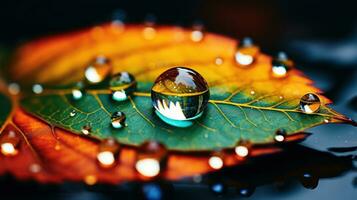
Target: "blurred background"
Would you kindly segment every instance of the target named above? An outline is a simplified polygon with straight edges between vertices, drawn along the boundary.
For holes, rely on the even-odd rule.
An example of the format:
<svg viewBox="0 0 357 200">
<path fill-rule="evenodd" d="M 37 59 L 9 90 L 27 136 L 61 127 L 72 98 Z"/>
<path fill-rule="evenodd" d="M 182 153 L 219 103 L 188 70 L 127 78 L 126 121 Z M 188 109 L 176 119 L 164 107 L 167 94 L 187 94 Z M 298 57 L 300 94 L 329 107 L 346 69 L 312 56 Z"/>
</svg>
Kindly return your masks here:
<svg viewBox="0 0 357 200">
<path fill-rule="evenodd" d="M 260 45 L 264 52 L 274 55 L 279 51 L 285 51 L 296 62 L 298 67 L 314 80 L 317 86 L 326 92 L 326 96 L 334 101 L 333 108 L 357 120 L 357 25 L 356 2 L 344 0 L 333 1 L 323 0 L 271 0 L 267 1 L 249 0 L 181 0 L 177 1 L 159 0 L 46 0 L 1 0 L 0 5 L 0 46 L 12 47 L 26 41 L 43 36 L 86 27 L 113 20 L 120 19 L 127 23 L 142 23 L 148 19 L 155 19 L 157 24 L 169 24 L 189 27 L 198 22 L 204 24 L 206 31 L 222 34 L 239 39 L 246 36 L 252 37 L 256 43 Z M 344 164 L 334 169 L 342 169 L 341 173 L 325 174 L 315 187 L 304 187 L 296 183 L 296 178 L 289 177 L 287 181 L 263 181 L 250 198 L 255 199 L 353 199 L 357 198 L 356 149 L 345 152 L 330 151 L 331 147 L 344 148 L 357 146 L 357 133 L 356 128 L 344 125 L 328 125 L 311 129 L 313 135 L 303 143 L 304 147 L 314 149 L 313 153 L 307 151 L 305 155 L 296 158 L 308 157 L 318 162 L 317 167 L 318 171 L 325 171 L 332 168 L 323 161 L 319 161 L 316 157 L 321 157 L 314 151 L 323 152 L 328 152 L 328 160 L 344 158 L 350 156 L 348 167 Z M 32 197 L 38 199 L 56 196 L 60 199 L 110 199 L 114 196 L 128 198 L 129 194 L 126 185 L 107 193 L 101 193 L 81 187 L 65 186 L 50 188 L 37 185 L 33 183 L 20 184 L 8 177 L 1 177 L 0 182 L 0 192 L 10 196 L 17 195 L 17 190 L 30 193 Z M 189 184 L 184 183 L 174 183 L 174 196 L 178 199 L 186 198 L 190 199 L 197 198 L 214 199 L 219 198 L 210 193 L 208 187 Z M 261 177 L 251 177 L 259 180 L 275 173 L 269 171 Z M 162 191 L 152 187 L 147 190 L 153 192 Z M 237 199 L 237 194 L 226 198 Z M 46 196 L 41 195 L 47 190 Z M 7 187 L 2 187 L 10 183 Z"/>
</svg>

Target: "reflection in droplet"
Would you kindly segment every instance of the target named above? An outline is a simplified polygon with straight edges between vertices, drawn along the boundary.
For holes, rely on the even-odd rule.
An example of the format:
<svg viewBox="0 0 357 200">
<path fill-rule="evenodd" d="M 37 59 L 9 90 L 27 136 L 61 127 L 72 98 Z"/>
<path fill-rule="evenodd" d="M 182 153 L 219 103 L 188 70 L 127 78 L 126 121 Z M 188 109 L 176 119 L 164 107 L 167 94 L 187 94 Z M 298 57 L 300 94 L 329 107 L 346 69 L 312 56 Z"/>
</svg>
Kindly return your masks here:
<svg viewBox="0 0 357 200">
<path fill-rule="evenodd" d="M 103 56 L 99 56 L 94 59 L 85 70 L 85 74 L 84 74 L 86 79 L 89 84 L 95 84 L 100 82 L 107 78 L 110 75 L 112 68 L 110 61 L 105 57 Z"/>
<path fill-rule="evenodd" d="M 321 105 L 321 102 L 319 98 L 316 94 L 311 93 L 307 93 L 309 94 L 305 94 L 302 98 L 301 96 L 300 105 L 300 107 L 303 112 L 309 114 L 313 113 L 318 111 Z"/>
<path fill-rule="evenodd" d="M 70 113 L 70 117 L 74 117 L 77 113 L 76 110 L 72 110 Z"/>
<path fill-rule="evenodd" d="M 90 124 L 86 124 L 88 125 L 83 126 L 81 132 L 83 133 L 81 134 L 88 135 L 92 132 L 91 131 L 92 128 Z"/>
<path fill-rule="evenodd" d="M 203 29 L 203 25 L 198 23 L 196 24 L 194 24 L 193 27 L 192 31 L 190 35 L 191 40 L 194 42 L 199 42 L 203 40 L 204 36 Z"/>
<path fill-rule="evenodd" d="M 209 97 L 209 91 L 207 83 L 201 75 L 194 70 L 182 67 L 176 67 L 168 70 L 163 73 L 157 78 L 151 91 L 151 96 L 153 105 L 156 110 L 155 113 L 165 122 L 171 125 L 179 127 L 186 127 L 192 125 L 192 120 L 199 118 L 202 114 L 207 104 Z"/>
<path fill-rule="evenodd" d="M 240 65 L 241 66 L 248 66 L 252 64 L 255 60 L 257 56 L 259 53 L 259 47 L 255 46 L 252 41 L 251 38 L 244 38 L 239 45 L 236 50 L 236 52 L 234 56 L 236 63 Z"/>
<path fill-rule="evenodd" d="M 43 91 L 43 86 L 39 84 L 34 84 L 32 87 L 32 89 L 33 93 L 37 94 L 41 94 Z"/>
<path fill-rule="evenodd" d="M 279 52 L 278 56 L 272 60 L 272 76 L 276 78 L 281 78 L 286 77 L 289 70 L 293 68 L 294 64 L 293 61 L 290 60 L 284 52 Z"/>
<path fill-rule="evenodd" d="M 97 183 L 97 177 L 94 175 L 86 175 L 84 178 L 84 182 L 88 185 L 93 185 Z"/>
<path fill-rule="evenodd" d="M 121 128 L 125 126 L 126 125 L 125 123 L 126 117 L 124 113 L 119 111 L 118 112 L 114 112 L 111 117 L 111 123 L 113 128 Z"/>
<path fill-rule="evenodd" d="M 10 83 L 8 86 L 8 92 L 12 95 L 16 95 L 20 93 L 20 85 L 17 83 Z"/>
<path fill-rule="evenodd" d="M 300 181 L 303 186 L 308 189 L 315 189 L 318 185 L 319 180 L 318 177 L 316 177 L 309 173 L 305 173 L 300 177 Z"/>
<path fill-rule="evenodd" d="M 116 141 L 114 138 L 110 138 L 104 140 L 99 144 L 97 156 L 97 160 L 99 164 L 102 168 L 110 168 L 114 166 L 117 162 L 118 157 L 120 148 L 120 146 Z"/>
<path fill-rule="evenodd" d="M 167 154 L 166 149 L 163 145 L 155 141 L 148 141 L 141 145 L 137 157 L 136 161 L 135 168 L 139 174 L 147 178 L 152 178 L 157 177 L 166 165 Z"/>
<path fill-rule="evenodd" d="M 19 135 L 16 132 L 12 130 L 6 130 L 1 133 L 0 143 L 0 147 L 1 153 L 5 156 L 14 156 L 18 154 L 19 153 L 20 139 Z"/>
<path fill-rule="evenodd" d="M 226 187 L 223 183 L 219 182 L 215 182 L 217 183 L 214 183 L 210 185 L 210 189 L 214 194 L 219 195 L 219 196 L 224 194 L 226 191 Z"/>
<path fill-rule="evenodd" d="M 237 143 L 237 145 L 234 150 L 235 150 L 236 155 L 239 157 L 243 158 L 248 156 L 249 154 L 249 150 L 251 145 L 250 144 L 248 141 L 241 141 Z"/>
<path fill-rule="evenodd" d="M 116 101 L 123 101 L 128 99 L 128 95 L 129 96 L 136 90 L 136 86 L 137 84 L 135 79 L 134 76 L 127 72 L 121 72 L 112 76 L 111 80 L 110 81 L 110 88 L 112 92 L 112 99 Z"/>
<path fill-rule="evenodd" d="M 224 165 L 224 157 L 222 152 L 218 151 L 219 152 L 214 152 L 211 156 L 208 161 L 209 166 L 213 169 L 217 169 L 215 170 L 221 169 Z"/>
<path fill-rule="evenodd" d="M 286 135 L 286 131 L 283 129 L 278 129 L 275 133 L 274 140 L 277 142 L 283 142 L 285 139 Z"/>
</svg>

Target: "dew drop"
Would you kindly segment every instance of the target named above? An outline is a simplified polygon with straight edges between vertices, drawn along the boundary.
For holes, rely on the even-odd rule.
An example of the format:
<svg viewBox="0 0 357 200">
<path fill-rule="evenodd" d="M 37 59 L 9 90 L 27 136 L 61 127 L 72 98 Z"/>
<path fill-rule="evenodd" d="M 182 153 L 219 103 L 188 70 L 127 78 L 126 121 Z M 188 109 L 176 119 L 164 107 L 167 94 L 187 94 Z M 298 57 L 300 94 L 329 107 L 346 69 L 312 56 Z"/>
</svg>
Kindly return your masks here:
<svg viewBox="0 0 357 200">
<path fill-rule="evenodd" d="M 97 160 L 99 165 L 103 168 L 110 168 L 116 165 L 117 163 L 120 147 L 120 146 L 114 138 L 111 138 L 103 140 L 100 144 L 99 144 L 97 156 Z"/>
<path fill-rule="evenodd" d="M 82 98 L 83 96 L 83 94 L 81 90 L 77 89 L 72 89 L 72 96 L 74 100 L 78 100 Z"/>
<path fill-rule="evenodd" d="M 125 124 L 126 117 L 124 113 L 119 111 L 118 112 L 114 112 L 111 117 L 111 121 L 112 127 L 118 129 L 123 127 L 127 124 Z"/>
<path fill-rule="evenodd" d="M 252 89 L 250 92 L 251 95 L 254 95 L 255 93 L 254 89 L 253 91 Z"/>
<path fill-rule="evenodd" d="M 319 179 L 313 175 L 309 173 L 305 173 L 300 177 L 300 181 L 303 186 L 308 189 L 315 189 L 318 185 Z"/>
<path fill-rule="evenodd" d="M 223 183 L 219 182 L 217 182 L 210 185 L 210 190 L 215 194 L 220 196 L 221 195 L 225 194 L 226 192 L 226 187 Z"/>
<path fill-rule="evenodd" d="M 155 141 L 149 141 L 144 143 L 140 146 L 139 153 L 137 156 L 136 161 L 135 168 L 137 172 L 141 175 L 146 178 L 152 178 L 156 177 L 161 174 L 160 173 L 166 166 L 167 157 L 167 153 L 166 149 L 162 144 Z"/>
<path fill-rule="evenodd" d="M 208 161 L 209 166 L 213 169 L 217 169 L 215 170 L 221 169 L 224 165 L 224 160 L 223 153 L 221 152 L 214 152 L 211 156 Z"/>
<path fill-rule="evenodd" d="M 328 119 L 324 119 L 324 123 L 329 123 L 331 121 Z"/>
<path fill-rule="evenodd" d="M 215 62 L 215 64 L 219 66 L 220 65 L 222 65 L 224 61 L 223 62 L 223 58 L 219 57 L 216 57 Z"/>
<path fill-rule="evenodd" d="M 238 192 L 240 196 L 244 197 L 248 197 L 252 196 L 255 190 L 255 187 L 244 187 L 242 188 L 238 188 Z"/>
<path fill-rule="evenodd" d="M 111 72 L 112 68 L 112 66 L 110 62 L 106 57 L 102 56 L 99 56 L 94 59 L 85 70 L 84 74 L 85 76 L 86 81 L 90 84 L 96 84 L 101 82 L 109 76 Z"/>
<path fill-rule="evenodd" d="M 303 112 L 307 114 L 309 114 L 314 113 L 318 111 L 321 105 L 321 102 L 319 98 L 316 94 L 310 93 L 308 93 L 301 97 L 300 103 L 300 107 Z"/>
<path fill-rule="evenodd" d="M 134 76 L 127 72 L 121 72 L 119 73 L 118 73 L 113 76 L 112 77 L 109 84 L 110 84 L 110 88 L 112 92 L 112 99 L 116 101 L 124 101 L 128 99 L 128 95 L 129 97 L 136 89 L 137 83 L 134 77 Z"/>
<path fill-rule="evenodd" d="M 83 125 L 81 132 L 83 133 L 81 134 L 88 135 L 92 132 L 91 131 L 92 127 L 88 124 L 84 126 Z"/>
<path fill-rule="evenodd" d="M 70 113 L 70 117 L 72 117 L 76 116 L 77 113 L 76 110 L 72 110 Z"/>
<path fill-rule="evenodd" d="M 20 93 L 20 85 L 17 83 L 10 83 L 8 86 L 8 90 L 11 95 L 16 95 Z"/>
<path fill-rule="evenodd" d="M 237 145 L 234 150 L 235 150 L 236 155 L 241 158 L 247 157 L 248 156 L 250 152 L 249 151 L 251 145 L 250 144 L 248 141 L 239 141 Z"/>
<path fill-rule="evenodd" d="M 39 84 L 34 84 L 32 87 L 32 89 L 33 93 L 37 94 L 41 94 L 43 91 L 43 86 Z"/>
<path fill-rule="evenodd" d="M 6 129 L 1 135 L 0 146 L 1 153 L 5 156 L 11 157 L 12 156 L 16 156 L 19 152 L 20 141 L 21 141 L 19 136 L 15 131 Z"/>
<path fill-rule="evenodd" d="M 286 135 L 286 131 L 283 129 L 278 129 L 275 133 L 274 140 L 277 142 L 281 142 L 285 141 L 286 137 L 285 139 Z"/>
<path fill-rule="evenodd" d="M 156 80 L 151 90 L 151 96 L 153 105 L 156 110 L 155 113 L 165 122 L 171 125 L 179 127 L 187 127 L 193 125 L 192 120 L 199 118 L 203 113 L 209 99 L 209 91 L 207 83 L 201 75 L 194 70 L 182 67 L 176 67 L 168 70 L 161 74 Z"/>
<path fill-rule="evenodd" d="M 255 46 L 253 43 L 251 38 L 244 38 L 241 42 L 237 48 L 234 56 L 235 58 L 236 63 L 241 66 L 250 66 L 255 60 L 260 51 L 259 47 Z"/>
<path fill-rule="evenodd" d="M 272 60 L 272 76 L 276 78 L 282 78 L 287 76 L 289 70 L 293 68 L 294 64 L 293 61 L 290 60 L 284 52 L 280 52 L 277 57 Z"/>
<path fill-rule="evenodd" d="M 199 23 L 198 23 L 194 25 L 193 26 L 192 30 L 190 36 L 190 37 L 193 42 L 201 42 L 203 40 L 204 36 L 203 29 L 203 25 Z"/>
</svg>

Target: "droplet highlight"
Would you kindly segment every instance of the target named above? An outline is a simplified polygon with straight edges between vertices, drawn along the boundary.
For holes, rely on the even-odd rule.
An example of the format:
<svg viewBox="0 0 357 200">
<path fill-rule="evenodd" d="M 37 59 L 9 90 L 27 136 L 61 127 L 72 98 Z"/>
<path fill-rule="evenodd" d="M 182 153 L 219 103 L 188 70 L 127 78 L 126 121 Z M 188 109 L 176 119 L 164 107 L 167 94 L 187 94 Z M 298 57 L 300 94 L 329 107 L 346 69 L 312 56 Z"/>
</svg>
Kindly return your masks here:
<svg viewBox="0 0 357 200">
<path fill-rule="evenodd" d="M 0 150 L 2 155 L 9 157 L 15 156 L 19 153 L 20 139 L 19 135 L 14 131 L 13 130 L 5 129 L 6 130 L 2 132 L 0 140 Z"/>
<path fill-rule="evenodd" d="M 157 78 L 151 91 L 152 104 L 156 110 L 155 112 L 161 120 L 173 126 L 180 127 L 187 127 L 193 125 L 192 120 L 199 118 L 203 113 L 209 99 L 209 91 L 207 83 L 203 77 L 197 72 L 191 69 L 182 67 L 176 67 L 168 70 L 163 73 Z"/>
<path fill-rule="evenodd" d="M 321 102 L 319 98 L 316 94 L 311 93 L 307 93 L 309 94 L 306 94 L 302 97 L 301 98 L 300 103 L 300 107 L 303 112 L 307 114 L 309 114 L 314 113 L 318 111 L 321 105 Z"/>
<path fill-rule="evenodd" d="M 92 127 L 88 124 L 83 126 L 81 132 L 83 133 L 81 134 L 88 135 L 91 133 L 92 129 Z"/>
<path fill-rule="evenodd" d="M 124 113 L 119 111 L 115 112 L 114 112 L 111 117 L 111 123 L 112 127 L 118 129 L 123 127 L 127 124 L 125 124 L 126 117 Z"/>
<path fill-rule="evenodd" d="M 277 57 L 272 60 L 272 76 L 276 78 L 282 78 L 287 76 L 288 72 L 289 71 L 293 68 L 294 64 L 292 60 L 288 59 L 287 55 L 283 52 L 280 52 Z"/>
<path fill-rule="evenodd" d="M 254 45 L 252 39 L 250 38 L 244 38 L 238 46 L 234 55 L 235 60 L 237 64 L 244 67 L 246 66 L 250 66 L 254 62 L 260 51 L 259 47 Z"/>
<path fill-rule="evenodd" d="M 117 164 L 120 147 L 120 146 L 117 141 L 113 138 L 109 138 L 104 140 L 99 144 L 97 156 L 97 160 L 100 167 L 105 168 L 111 168 L 115 166 Z"/>
<path fill-rule="evenodd" d="M 237 145 L 234 150 L 236 154 L 239 158 L 244 158 L 248 156 L 250 152 L 250 148 L 251 144 L 247 141 L 241 141 L 237 143 Z"/>
<path fill-rule="evenodd" d="M 84 74 L 86 79 L 87 83 L 92 84 L 96 84 L 101 82 L 109 76 L 111 72 L 112 68 L 110 61 L 105 57 L 103 56 L 99 56 L 93 60 L 85 70 Z"/>
<path fill-rule="evenodd" d="M 220 152 L 214 152 L 210 157 L 208 161 L 209 166 L 213 169 L 217 169 L 215 170 L 221 169 L 224 165 L 224 158 L 223 153 L 219 151 Z"/>
<path fill-rule="evenodd" d="M 73 117 L 76 116 L 77 113 L 76 110 L 72 110 L 69 115 L 71 116 L 69 117 Z"/>
<path fill-rule="evenodd" d="M 283 129 L 278 129 L 275 133 L 274 140 L 277 142 L 284 142 L 286 138 L 286 131 Z"/>
<path fill-rule="evenodd" d="M 41 94 L 43 91 L 43 86 L 39 84 L 34 84 L 32 87 L 32 89 L 33 93 L 37 94 Z"/>
<path fill-rule="evenodd" d="M 203 25 L 201 24 L 195 24 L 194 26 L 193 24 L 193 28 L 192 31 L 190 35 L 191 40 L 194 42 L 201 42 L 204 38 Z"/>
<path fill-rule="evenodd" d="M 116 101 L 124 101 L 128 99 L 128 95 L 129 97 L 136 89 L 137 83 L 134 77 L 134 76 L 127 72 L 121 72 L 119 73 L 118 73 L 113 76 L 112 77 L 109 84 L 110 84 L 110 88 L 112 92 L 112 99 Z"/>
</svg>

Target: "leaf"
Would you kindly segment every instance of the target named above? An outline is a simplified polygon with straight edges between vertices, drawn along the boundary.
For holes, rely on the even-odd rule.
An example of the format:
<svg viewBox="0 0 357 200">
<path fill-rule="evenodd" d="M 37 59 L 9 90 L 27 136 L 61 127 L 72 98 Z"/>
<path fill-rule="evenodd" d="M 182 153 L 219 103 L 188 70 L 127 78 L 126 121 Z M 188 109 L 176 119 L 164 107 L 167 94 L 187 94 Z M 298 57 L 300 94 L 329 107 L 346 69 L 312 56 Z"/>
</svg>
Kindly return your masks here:
<svg viewBox="0 0 357 200">
<path fill-rule="evenodd" d="M 279 79 L 271 77 L 271 57 L 260 53 L 252 67 L 244 68 L 237 66 L 233 58 L 236 42 L 228 38 L 207 33 L 202 42 L 193 42 L 190 38 L 190 31 L 169 27 L 157 27 L 154 39 L 148 40 L 143 37 L 144 26 L 129 26 L 122 32 L 115 32 L 112 25 L 104 25 L 91 30 L 33 42 L 26 45 L 19 50 L 12 71 L 13 77 L 26 83 L 33 81 L 45 84 L 68 84 L 82 79 L 84 68 L 98 54 L 106 55 L 113 62 L 114 72 L 127 71 L 133 74 L 138 82 L 138 89 L 128 102 L 116 103 L 110 100 L 110 91 L 105 87 L 97 89 L 88 89 L 85 98 L 77 102 L 70 102 L 70 89 L 47 89 L 42 95 L 28 96 L 22 101 L 22 105 L 28 112 L 32 113 L 53 125 L 80 134 L 83 126 L 90 123 L 92 127 L 91 137 L 101 139 L 109 137 L 116 137 L 120 143 L 136 146 L 149 139 L 161 141 L 171 150 L 186 151 L 200 151 L 234 147 L 239 140 L 248 140 L 255 144 L 262 144 L 273 143 L 276 130 L 282 128 L 290 135 L 323 123 L 327 120 L 332 123 L 351 121 L 326 106 L 331 101 L 319 94 L 322 106 L 318 113 L 306 114 L 299 109 L 299 102 L 301 97 L 308 92 L 321 93 L 321 91 L 311 85 L 312 81 L 304 77 L 301 72 L 293 68 L 285 79 Z M 171 127 L 160 120 L 153 112 L 150 95 L 150 89 L 153 82 L 160 73 L 169 68 L 182 65 L 198 71 L 209 83 L 211 96 L 208 106 L 203 117 L 195 121 L 194 125 L 185 129 Z M 119 131 L 111 129 L 110 122 L 110 115 L 116 111 L 121 111 L 126 114 L 128 126 Z M 219 57 L 223 60 L 223 64 L 217 65 L 214 60 Z M 68 116 L 72 110 L 76 110 L 78 114 L 72 118 Z M 77 48 L 72 48 L 75 43 Z"/>
</svg>

